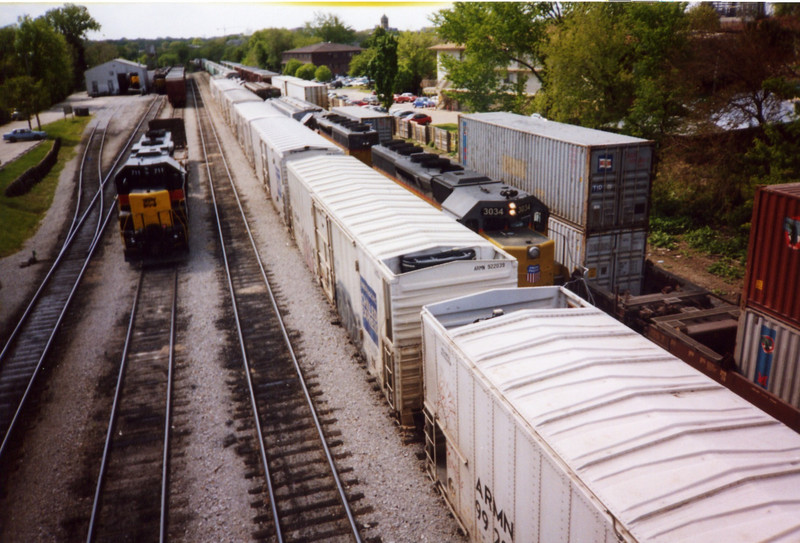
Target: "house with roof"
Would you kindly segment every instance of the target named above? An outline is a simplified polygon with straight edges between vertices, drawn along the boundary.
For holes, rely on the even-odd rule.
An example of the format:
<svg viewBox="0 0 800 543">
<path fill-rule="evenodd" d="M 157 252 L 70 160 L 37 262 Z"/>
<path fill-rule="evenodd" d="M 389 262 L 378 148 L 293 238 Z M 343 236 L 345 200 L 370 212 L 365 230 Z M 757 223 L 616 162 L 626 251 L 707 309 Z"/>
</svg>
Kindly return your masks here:
<svg viewBox="0 0 800 543">
<path fill-rule="evenodd" d="M 126 94 L 130 91 L 135 91 L 144 94 L 150 91 L 147 66 L 121 58 L 117 58 L 89 69 L 85 71 L 85 78 L 87 93 L 91 96 Z"/>
<path fill-rule="evenodd" d="M 362 52 L 364 50 L 357 46 L 339 44 L 328 42 L 322 42 L 286 51 L 282 53 L 282 71 L 288 61 L 294 58 L 304 64 L 310 63 L 316 66 L 327 66 L 334 75 L 344 75 L 348 73 L 350 62 L 354 56 Z"/>
</svg>

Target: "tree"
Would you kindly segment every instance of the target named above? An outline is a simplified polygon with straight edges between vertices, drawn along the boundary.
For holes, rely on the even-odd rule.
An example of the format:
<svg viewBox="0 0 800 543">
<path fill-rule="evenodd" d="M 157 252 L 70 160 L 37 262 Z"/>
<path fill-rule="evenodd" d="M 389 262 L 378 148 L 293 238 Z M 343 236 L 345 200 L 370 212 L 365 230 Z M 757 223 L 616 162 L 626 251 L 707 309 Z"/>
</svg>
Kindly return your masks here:
<svg viewBox="0 0 800 543">
<path fill-rule="evenodd" d="M 443 63 L 453 87 L 466 92 L 458 94 L 459 100 L 474 110 L 484 109 L 510 92 L 524 92 L 525 85 L 516 85 L 507 81 L 509 65 L 515 64 L 528 69 L 534 78 L 544 81 L 544 56 L 543 45 L 547 42 L 548 28 L 562 20 L 560 4 L 544 2 L 456 2 L 451 9 L 444 9 L 435 14 L 433 19 L 438 34 L 443 40 L 464 46 L 463 60 L 445 56 Z"/>
<path fill-rule="evenodd" d="M 73 88 L 77 89 L 82 88 L 85 82 L 84 76 L 87 66 L 85 55 L 85 45 L 86 33 L 90 30 L 99 30 L 102 26 L 91 17 L 86 7 L 68 3 L 62 7 L 48 10 L 44 16 L 51 25 L 64 36 L 71 51 L 73 71 Z"/>
<path fill-rule="evenodd" d="M 314 74 L 314 79 L 320 82 L 327 82 L 331 80 L 333 75 L 331 71 L 328 67 L 323 65 L 317 68 Z"/>
<path fill-rule="evenodd" d="M 295 74 L 296 77 L 306 80 L 313 80 L 316 70 L 316 66 L 312 63 L 302 64 L 296 71 Z"/>
<path fill-rule="evenodd" d="M 348 73 L 351 77 L 368 76 L 369 68 L 370 63 L 375 56 L 376 50 L 371 48 L 367 48 L 360 53 L 354 56 L 351 60 Z"/>
<path fill-rule="evenodd" d="M 372 46 L 375 50 L 375 55 L 370 61 L 368 67 L 369 77 L 374 81 L 376 93 L 379 101 L 387 109 L 392 105 L 395 81 L 398 71 L 398 42 L 394 36 L 385 32 L 382 28 L 378 27 L 373 34 Z"/>
<path fill-rule="evenodd" d="M 119 57 L 119 52 L 117 47 L 113 44 L 109 42 L 104 41 L 102 42 L 90 42 L 87 46 L 85 52 L 85 59 L 88 67 L 96 66 L 104 63 Z M 201 58 L 209 58 L 205 56 Z"/>
<path fill-rule="evenodd" d="M 686 52 L 686 19 L 683 4 L 661 3 L 623 4 L 587 3 L 574 5 L 561 24 L 553 29 L 549 41 L 543 48 L 546 65 L 547 80 L 535 103 L 537 109 L 547 117 L 560 121 L 596 128 L 616 129 L 623 123 L 625 132 L 650 138 L 666 132 L 684 112 L 679 58 Z"/>
<path fill-rule="evenodd" d="M 343 44 L 352 44 L 355 40 L 355 31 L 350 27 L 344 24 L 336 15 L 330 14 L 315 13 L 313 22 L 305 24 L 305 28 L 306 32 L 322 40 L 320 41 Z"/>
<path fill-rule="evenodd" d="M 436 72 L 436 63 L 435 54 L 429 48 L 435 44 L 435 36 L 429 32 L 413 32 L 407 31 L 400 33 L 398 40 L 398 81 L 394 90 L 398 92 L 409 91 L 419 95 L 422 80 L 434 76 Z"/>
<path fill-rule="evenodd" d="M 295 48 L 301 42 L 307 41 L 308 38 L 286 29 L 276 28 L 268 28 L 253 33 L 248 40 L 244 57 L 243 64 L 255 66 L 275 71 L 280 71 L 283 52 Z"/>
<path fill-rule="evenodd" d="M 24 75 L 28 75 L 41 84 L 43 90 L 47 95 L 50 104 L 58 101 L 66 97 L 72 89 L 72 65 L 69 48 L 64 37 L 60 34 L 42 17 L 33 20 L 28 15 L 19 19 L 19 27 L 15 37 L 15 49 L 18 61 Z"/>
<path fill-rule="evenodd" d="M 3 95 L 28 119 L 28 125 L 31 129 L 31 115 L 36 115 L 38 129 L 41 129 L 41 124 L 38 116 L 38 112 L 49 107 L 51 103 L 49 94 L 45 90 L 44 85 L 42 81 L 36 81 L 33 77 L 25 75 L 11 78 L 5 82 Z"/>
<path fill-rule="evenodd" d="M 298 60 L 293 58 L 288 60 L 284 68 L 283 73 L 285 75 L 295 76 L 297 71 L 304 64 Z"/>
</svg>

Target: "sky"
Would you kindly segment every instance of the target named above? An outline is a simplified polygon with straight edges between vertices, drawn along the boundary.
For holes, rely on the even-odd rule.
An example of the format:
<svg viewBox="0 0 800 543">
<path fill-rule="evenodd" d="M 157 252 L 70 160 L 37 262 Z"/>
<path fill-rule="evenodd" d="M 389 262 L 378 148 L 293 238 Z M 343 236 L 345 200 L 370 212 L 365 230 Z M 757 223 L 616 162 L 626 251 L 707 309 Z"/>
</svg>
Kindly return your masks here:
<svg viewBox="0 0 800 543">
<path fill-rule="evenodd" d="M 180 38 L 199 37 L 203 38 L 240 33 L 248 34 L 260 29 L 273 27 L 296 28 L 313 21 L 315 13 L 333 14 L 355 30 L 369 30 L 378 25 L 383 14 L 387 15 L 390 27 L 400 30 L 418 30 L 431 24 L 429 15 L 450 6 L 451 2 L 421 1 L 416 2 L 398 1 L 365 1 L 261 2 L 253 1 L 231 2 L 201 0 L 172 2 L 119 0 L 110 2 L 73 0 L 69 3 L 86 6 L 90 14 L 101 26 L 101 30 L 88 32 L 87 38 L 91 40 L 144 38 L 151 39 L 167 37 Z M 0 27 L 16 23 L 19 16 L 28 15 L 35 18 L 56 7 L 61 7 L 65 3 L 41 2 L 9 2 L 0 0 Z"/>
</svg>

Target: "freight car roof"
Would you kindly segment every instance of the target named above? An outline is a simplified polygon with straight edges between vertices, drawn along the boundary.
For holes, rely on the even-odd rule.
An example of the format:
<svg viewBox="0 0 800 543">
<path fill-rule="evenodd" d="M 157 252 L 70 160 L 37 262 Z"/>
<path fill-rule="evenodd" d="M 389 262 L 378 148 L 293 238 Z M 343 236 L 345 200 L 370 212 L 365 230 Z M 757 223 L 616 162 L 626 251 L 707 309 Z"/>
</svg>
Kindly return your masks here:
<svg viewBox="0 0 800 543">
<path fill-rule="evenodd" d="M 487 113 L 463 114 L 459 118 L 470 119 L 519 131 L 588 147 L 614 145 L 639 144 L 650 143 L 649 140 L 642 139 L 610 132 L 587 128 L 548 120 L 542 117 L 529 117 L 507 112 L 489 112 Z"/>
<path fill-rule="evenodd" d="M 796 541 L 800 533 L 800 435 L 594 307 L 525 309 L 521 292 L 545 289 L 523 289 L 509 298 L 516 306 L 503 306 L 503 289 L 428 306 L 425 311 L 447 327 L 447 336 L 475 374 L 511 406 L 520 428 L 559 456 L 571 478 L 582 481 L 620 523 L 640 541 Z M 502 307 L 506 314 L 459 327 L 460 315 L 471 310 L 473 320 L 481 304 L 486 315 Z"/>
</svg>

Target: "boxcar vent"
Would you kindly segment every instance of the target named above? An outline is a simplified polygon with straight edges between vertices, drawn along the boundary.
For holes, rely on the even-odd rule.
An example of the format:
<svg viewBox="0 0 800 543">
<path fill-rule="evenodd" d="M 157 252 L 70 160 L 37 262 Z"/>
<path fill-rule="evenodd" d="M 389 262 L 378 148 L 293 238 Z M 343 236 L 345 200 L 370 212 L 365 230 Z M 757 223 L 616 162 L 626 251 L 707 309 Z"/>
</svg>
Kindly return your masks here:
<svg viewBox="0 0 800 543">
<path fill-rule="evenodd" d="M 465 249 L 452 249 L 434 253 L 422 254 L 412 254 L 401 256 L 401 273 L 422 269 L 455 261 L 466 260 L 473 260 L 477 257 L 474 249 L 467 248 Z"/>
</svg>

